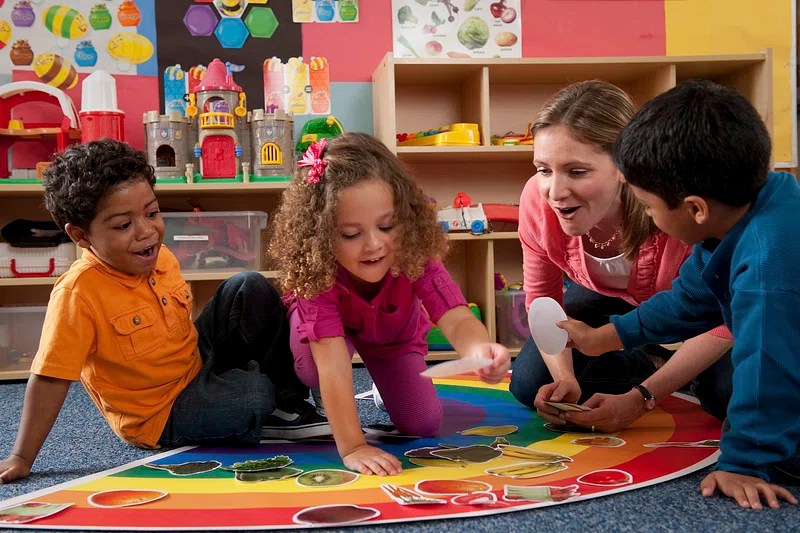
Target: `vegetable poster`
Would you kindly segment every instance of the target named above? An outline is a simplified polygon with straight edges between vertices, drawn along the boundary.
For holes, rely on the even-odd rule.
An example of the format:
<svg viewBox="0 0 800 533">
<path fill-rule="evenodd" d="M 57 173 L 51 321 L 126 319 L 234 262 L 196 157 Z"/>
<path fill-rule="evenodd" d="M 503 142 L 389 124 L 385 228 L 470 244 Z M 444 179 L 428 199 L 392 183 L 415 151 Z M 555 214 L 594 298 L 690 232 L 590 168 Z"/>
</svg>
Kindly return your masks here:
<svg viewBox="0 0 800 533">
<path fill-rule="evenodd" d="M 392 0 L 393 52 L 395 57 L 408 58 L 470 58 L 517 58 L 522 57 L 520 0 Z"/>
</svg>

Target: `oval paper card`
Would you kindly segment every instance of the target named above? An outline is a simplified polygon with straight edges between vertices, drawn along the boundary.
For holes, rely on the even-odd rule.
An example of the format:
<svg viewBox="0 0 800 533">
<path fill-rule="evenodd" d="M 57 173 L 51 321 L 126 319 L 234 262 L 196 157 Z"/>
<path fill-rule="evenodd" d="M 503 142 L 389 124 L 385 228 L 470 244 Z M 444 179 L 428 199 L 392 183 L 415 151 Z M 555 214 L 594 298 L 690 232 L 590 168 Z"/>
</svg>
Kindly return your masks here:
<svg viewBox="0 0 800 533">
<path fill-rule="evenodd" d="M 566 346 L 568 338 L 567 332 L 557 327 L 555 322 L 566 320 L 567 316 L 559 304 L 554 299 L 547 297 L 541 297 L 533 300 L 529 310 L 528 321 L 533 339 L 540 351 L 551 355 L 560 353 Z"/>
</svg>

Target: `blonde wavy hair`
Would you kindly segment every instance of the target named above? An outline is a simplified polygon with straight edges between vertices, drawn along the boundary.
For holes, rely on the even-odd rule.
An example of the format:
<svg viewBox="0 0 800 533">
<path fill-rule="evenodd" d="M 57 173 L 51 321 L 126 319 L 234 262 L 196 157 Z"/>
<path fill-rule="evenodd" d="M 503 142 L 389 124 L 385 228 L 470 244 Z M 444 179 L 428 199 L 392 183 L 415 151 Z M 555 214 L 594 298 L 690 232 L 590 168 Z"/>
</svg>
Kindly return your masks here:
<svg viewBox="0 0 800 533">
<path fill-rule="evenodd" d="M 551 98 L 540 111 L 532 128 L 533 133 L 558 125 L 564 125 L 577 139 L 595 146 L 611 156 L 612 147 L 617 137 L 635 113 L 635 106 L 630 96 L 616 85 L 600 80 L 589 80 L 572 84 L 562 89 Z M 621 197 L 623 208 L 621 251 L 627 259 L 633 260 L 646 240 L 659 231 L 650 217 L 646 214 L 644 206 L 634 196 L 627 182 L 622 184 Z"/>
<path fill-rule="evenodd" d="M 395 264 L 391 268 L 391 275 L 404 274 L 413 280 L 421 276 L 428 260 L 442 260 L 447 251 L 448 243 L 445 233 L 437 222 L 435 208 L 414 180 L 408 169 L 381 141 L 366 133 L 346 133 L 328 140 L 322 157 L 328 163 L 318 183 L 308 184 L 307 179 L 309 167 L 302 167 L 297 170 L 273 218 L 272 231 L 268 253 L 278 264 L 280 285 L 285 292 L 293 291 L 303 298 L 312 298 L 333 286 L 338 266 L 335 256 L 335 246 L 340 236 L 335 227 L 335 212 L 340 194 L 345 189 L 366 180 L 381 179 L 390 186 L 394 199 L 394 222 L 397 229 L 397 252 Z"/>
</svg>

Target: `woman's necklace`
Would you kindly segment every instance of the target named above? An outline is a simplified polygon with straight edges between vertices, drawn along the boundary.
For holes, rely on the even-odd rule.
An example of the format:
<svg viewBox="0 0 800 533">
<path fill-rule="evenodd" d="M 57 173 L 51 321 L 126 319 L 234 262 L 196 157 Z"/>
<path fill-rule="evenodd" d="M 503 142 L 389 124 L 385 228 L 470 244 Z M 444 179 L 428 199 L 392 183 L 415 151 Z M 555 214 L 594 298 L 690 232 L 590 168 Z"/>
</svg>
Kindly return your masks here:
<svg viewBox="0 0 800 533">
<path fill-rule="evenodd" d="M 591 235 L 591 230 L 585 234 L 592 245 L 596 249 L 602 250 L 610 246 L 610 245 L 618 236 L 622 230 L 622 226 L 619 226 L 608 240 L 600 242 L 596 241 Z"/>
</svg>

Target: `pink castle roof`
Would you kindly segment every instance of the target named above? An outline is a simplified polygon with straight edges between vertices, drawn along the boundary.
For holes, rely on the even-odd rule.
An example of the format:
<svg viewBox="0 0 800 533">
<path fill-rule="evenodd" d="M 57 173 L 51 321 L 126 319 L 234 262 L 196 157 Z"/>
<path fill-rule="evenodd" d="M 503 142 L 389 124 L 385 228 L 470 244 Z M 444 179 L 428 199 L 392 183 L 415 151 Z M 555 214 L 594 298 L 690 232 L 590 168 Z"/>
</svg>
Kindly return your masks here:
<svg viewBox="0 0 800 533">
<path fill-rule="evenodd" d="M 244 90 L 233 81 L 233 77 L 228 71 L 227 66 L 216 57 L 208 66 L 205 74 L 200 84 L 194 88 L 194 92 L 216 90 L 226 90 L 238 92 L 242 92 Z"/>
</svg>

